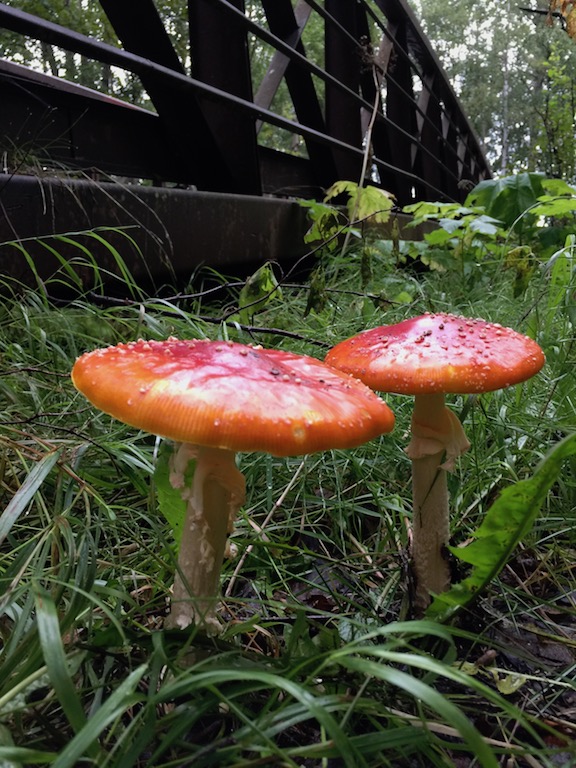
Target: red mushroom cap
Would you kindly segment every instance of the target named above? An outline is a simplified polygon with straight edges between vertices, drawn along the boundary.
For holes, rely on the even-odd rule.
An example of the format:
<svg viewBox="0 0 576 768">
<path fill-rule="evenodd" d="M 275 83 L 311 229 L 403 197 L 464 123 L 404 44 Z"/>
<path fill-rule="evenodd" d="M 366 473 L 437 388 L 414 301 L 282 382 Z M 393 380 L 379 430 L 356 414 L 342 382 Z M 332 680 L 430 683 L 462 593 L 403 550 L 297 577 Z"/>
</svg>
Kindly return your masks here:
<svg viewBox="0 0 576 768">
<path fill-rule="evenodd" d="M 358 378 L 374 390 L 407 394 L 458 393 L 479 393 L 499 389 L 524 381 L 538 372 L 545 362 L 544 354 L 538 344 L 530 338 L 508 328 L 479 319 L 470 319 L 437 312 L 405 320 L 395 325 L 378 327 L 361 333 L 336 345 L 326 356 L 325 362 Z"/>
<path fill-rule="evenodd" d="M 334 448 L 347 448 L 359 445 L 393 428 L 394 416 L 386 404 L 360 381 L 313 358 L 279 350 L 248 346 L 239 343 L 202 340 L 178 340 L 172 338 L 166 341 L 137 341 L 97 350 L 81 355 L 72 369 L 73 384 L 99 409 L 130 425 L 173 440 L 239 451 L 263 451 L 280 456 L 297 455 Z"/>
</svg>

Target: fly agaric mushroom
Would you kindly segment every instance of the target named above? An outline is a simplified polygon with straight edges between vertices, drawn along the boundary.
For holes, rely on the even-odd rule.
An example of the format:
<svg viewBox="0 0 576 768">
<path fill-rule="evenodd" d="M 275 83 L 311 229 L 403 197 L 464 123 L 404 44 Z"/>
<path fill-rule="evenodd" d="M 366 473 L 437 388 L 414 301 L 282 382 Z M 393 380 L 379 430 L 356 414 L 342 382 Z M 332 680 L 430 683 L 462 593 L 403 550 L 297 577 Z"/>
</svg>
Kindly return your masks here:
<svg viewBox="0 0 576 768">
<path fill-rule="evenodd" d="M 82 355 L 73 366 L 72 379 L 76 388 L 101 410 L 123 422 L 180 443 L 173 455 L 170 483 L 180 490 L 187 505 L 168 626 L 183 629 L 195 621 L 213 633 L 221 628 L 215 614 L 225 545 L 236 515 L 245 498 L 245 482 L 235 463 L 235 451 L 262 451 L 278 456 L 299 455 L 328 449 L 355 447 L 393 428 L 394 416 L 382 400 L 360 381 L 313 358 L 284 351 L 234 343 L 170 338 L 166 341 L 136 341 L 96 350 Z M 184 488 L 184 475 L 190 459 L 196 460 L 192 488 Z"/>
<path fill-rule="evenodd" d="M 536 374 L 545 362 L 544 353 L 535 341 L 508 328 L 481 320 L 436 313 L 405 320 L 395 325 L 371 329 L 338 344 L 326 355 L 325 362 L 356 377 L 377 391 L 415 395 L 411 440 L 405 451 L 412 461 L 413 479 L 413 507 L 412 556 L 416 587 L 415 608 L 420 614 L 430 602 L 430 594 L 444 592 L 450 586 L 450 573 L 444 547 L 449 542 L 449 516 L 446 471 L 452 469 L 456 458 L 468 449 L 470 445 L 457 416 L 445 406 L 445 394 L 468 394 L 492 391 L 519 383 Z"/>
</svg>

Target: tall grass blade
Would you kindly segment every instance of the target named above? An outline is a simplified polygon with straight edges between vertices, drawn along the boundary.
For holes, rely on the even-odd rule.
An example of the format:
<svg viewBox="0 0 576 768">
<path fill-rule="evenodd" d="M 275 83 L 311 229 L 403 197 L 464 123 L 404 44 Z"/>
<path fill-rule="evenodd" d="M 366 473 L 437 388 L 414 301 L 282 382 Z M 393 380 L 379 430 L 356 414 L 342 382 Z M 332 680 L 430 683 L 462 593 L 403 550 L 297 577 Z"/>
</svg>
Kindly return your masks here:
<svg viewBox="0 0 576 768">
<path fill-rule="evenodd" d="M 445 696 L 417 678 L 401 670 L 367 659 L 350 656 L 341 659 L 340 663 L 348 669 L 379 679 L 390 685 L 403 690 L 411 696 L 419 700 L 440 715 L 448 723 L 458 731 L 470 750 L 477 758 L 482 768 L 498 768 L 499 764 L 492 750 L 465 714 Z"/>
<path fill-rule="evenodd" d="M 48 674 L 56 695 L 66 716 L 75 732 L 79 732 L 86 723 L 86 718 L 81 701 L 71 677 L 62 641 L 60 626 L 56 606 L 50 595 L 43 589 L 37 588 L 35 598 L 38 633 Z"/>
<path fill-rule="evenodd" d="M 61 449 L 50 450 L 40 461 L 38 461 L 34 466 L 18 490 L 14 495 L 0 517 L 0 544 L 2 543 L 17 520 L 26 510 L 29 503 L 61 456 Z"/>
<path fill-rule="evenodd" d="M 115 690 L 65 748 L 53 764 L 55 768 L 74 768 L 78 763 L 79 759 L 90 751 L 90 747 L 110 724 L 119 717 L 130 707 L 137 703 L 142 697 L 135 693 L 138 684 L 148 668 L 147 664 L 143 664 L 130 673 L 118 686 Z M 97 764 L 103 765 L 102 758 Z"/>
<path fill-rule="evenodd" d="M 0 758 L 3 768 L 20 768 L 21 766 L 42 765 L 48 765 L 52 763 L 57 756 L 56 753 L 13 746 L 0 746 Z"/>
<path fill-rule="evenodd" d="M 367 764 L 362 756 L 354 747 L 335 719 L 322 705 L 310 691 L 296 682 L 271 672 L 254 669 L 244 671 L 227 668 L 220 670 L 213 670 L 202 672 L 196 670 L 193 675 L 180 678 L 171 685 L 159 692 L 156 699 L 160 702 L 190 695 L 195 691 L 229 684 L 234 681 L 253 685 L 257 683 L 273 691 L 280 691 L 296 700 L 306 707 L 310 718 L 314 718 L 332 741 L 345 766 L 349 768 L 361 768 Z M 254 723 L 255 729 L 258 723 Z"/>
</svg>

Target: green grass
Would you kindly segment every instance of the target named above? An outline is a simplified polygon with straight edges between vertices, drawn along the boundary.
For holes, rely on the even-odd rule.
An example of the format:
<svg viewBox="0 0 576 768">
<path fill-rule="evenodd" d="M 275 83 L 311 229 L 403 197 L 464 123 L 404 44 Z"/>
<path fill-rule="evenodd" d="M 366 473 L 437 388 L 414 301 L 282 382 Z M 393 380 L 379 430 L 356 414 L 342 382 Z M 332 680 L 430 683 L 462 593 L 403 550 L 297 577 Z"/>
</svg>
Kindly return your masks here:
<svg viewBox="0 0 576 768">
<path fill-rule="evenodd" d="M 450 478 L 455 545 L 466 542 L 502 489 L 531 476 L 543 455 L 574 429 L 574 332 L 565 305 L 574 292 L 573 278 L 552 296 L 548 279 L 538 271 L 524 295 L 514 299 L 512 285 L 498 263 L 487 262 L 468 276 L 432 272 L 417 276 L 375 258 L 371 283 L 361 285 L 358 257 L 334 257 L 326 267 L 326 305 L 305 315 L 309 286 L 288 275 L 280 299 L 273 300 L 246 326 L 235 316 L 240 284 L 214 295 L 171 298 L 146 297 L 121 268 L 114 291 L 125 282 L 126 302 L 109 301 L 96 273 L 97 300 L 51 301 L 51 285 L 77 281 L 66 269 L 37 289 L 21 289 L 0 304 L 0 504 L 0 764 L 7 766 L 282 766 L 427 768 L 431 766 L 576 766 L 574 717 L 576 652 L 575 458 L 566 460 L 535 524 L 500 574 L 474 604 L 448 624 L 410 620 L 407 554 L 410 507 L 410 465 L 403 453 L 412 408 L 409 397 L 385 396 L 398 418 L 395 432 L 360 448 L 285 459 L 250 453 L 239 458 L 249 494 L 232 536 L 239 553 L 225 565 L 221 614 L 227 626 L 221 638 L 162 630 L 176 560 L 170 529 L 158 512 L 152 476 L 160 441 L 97 412 L 72 387 L 68 374 L 75 358 L 85 350 L 136 338 L 210 337 L 273 345 L 319 357 L 332 344 L 360 330 L 434 309 L 487 318 L 535 335 L 549 360 L 541 375 L 521 386 L 476 398 L 451 398 L 474 445 Z M 394 302 L 401 293 L 412 302 Z"/>
</svg>

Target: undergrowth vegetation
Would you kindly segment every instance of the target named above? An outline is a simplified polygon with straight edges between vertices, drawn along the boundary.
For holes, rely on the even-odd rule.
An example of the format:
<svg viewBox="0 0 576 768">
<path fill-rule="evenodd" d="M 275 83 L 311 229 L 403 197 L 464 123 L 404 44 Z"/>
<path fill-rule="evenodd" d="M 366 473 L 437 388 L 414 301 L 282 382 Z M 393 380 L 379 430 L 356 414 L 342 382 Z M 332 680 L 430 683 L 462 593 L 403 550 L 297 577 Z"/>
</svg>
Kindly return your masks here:
<svg viewBox="0 0 576 768">
<path fill-rule="evenodd" d="M 203 292 L 201 275 L 188 294 L 144 295 L 119 260 L 116 278 L 101 275 L 86 251 L 32 288 L 5 285 L 0 311 L 0 495 L 0 759 L 2 766 L 259 766 L 524 767 L 575 765 L 576 580 L 574 403 L 575 237 L 563 217 L 574 211 L 574 189 L 525 181 L 535 193 L 531 212 L 504 222 L 503 200 L 476 189 L 468 205 L 453 208 L 423 203 L 413 211 L 418 221 L 433 220 L 436 227 L 419 244 L 402 239 L 392 224 L 391 234 L 345 222 L 319 205 L 311 208 L 317 235 L 319 220 L 329 241 L 304 264 L 313 277 L 301 281 L 269 264 L 246 285 L 206 272 L 211 288 Z M 75 358 L 86 350 L 139 338 L 215 338 L 280 347 L 322 358 L 331 345 L 366 328 L 395 322 L 428 311 L 445 311 L 502 323 L 536 338 L 548 358 L 542 373 L 523 385 L 485 395 L 450 398 L 473 444 L 449 477 L 456 584 L 479 568 L 456 555 L 478 537 L 480 524 L 492 513 L 497 539 L 513 544 L 474 595 L 451 617 L 412 619 L 408 559 L 411 508 L 410 463 L 403 451 L 410 422 L 411 398 L 385 395 L 397 419 L 395 431 L 357 449 L 284 459 L 254 453 L 239 457 L 249 492 L 232 536 L 236 554 L 225 564 L 220 615 L 226 628 L 219 638 L 162 628 L 176 561 L 172 529 L 158 509 L 155 474 L 163 441 L 123 425 L 91 407 L 74 389 L 68 376 Z M 506 530 L 507 503 L 526 514 L 523 529 Z M 65 282 L 74 287 L 75 299 L 54 301 L 51 287 Z M 499 187 L 505 201 L 523 182 L 516 179 Z"/>
</svg>

